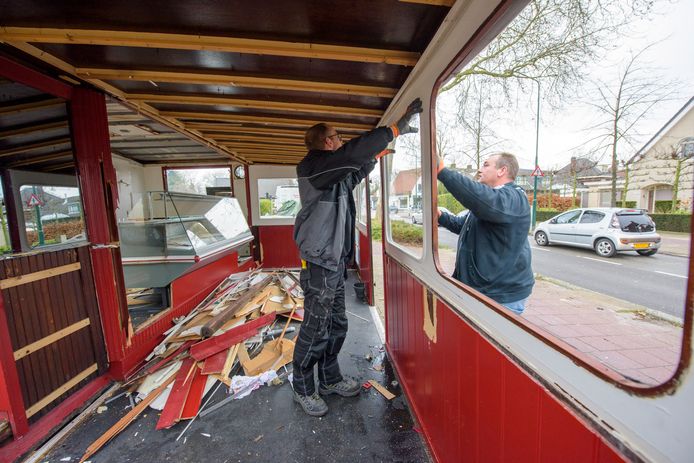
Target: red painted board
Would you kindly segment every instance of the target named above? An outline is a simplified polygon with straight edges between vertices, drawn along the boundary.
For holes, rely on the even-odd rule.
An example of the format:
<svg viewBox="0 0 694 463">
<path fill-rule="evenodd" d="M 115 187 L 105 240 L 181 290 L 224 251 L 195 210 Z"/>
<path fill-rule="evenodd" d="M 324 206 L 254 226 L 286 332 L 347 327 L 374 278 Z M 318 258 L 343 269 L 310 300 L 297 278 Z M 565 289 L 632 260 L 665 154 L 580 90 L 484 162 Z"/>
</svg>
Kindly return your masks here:
<svg viewBox="0 0 694 463">
<path fill-rule="evenodd" d="M 185 403 L 180 419 L 185 420 L 194 418 L 198 414 L 208 377 L 201 372 L 201 369 L 196 368 L 193 374 L 192 384 Z"/>
<path fill-rule="evenodd" d="M 217 374 L 222 372 L 225 363 L 230 349 L 225 349 L 205 359 L 202 370 L 203 375 Z"/>
<path fill-rule="evenodd" d="M 197 343 L 190 348 L 190 355 L 196 360 L 201 361 L 215 354 L 249 338 L 255 334 L 258 329 L 273 322 L 276 314 L 272 312 L 237 327 L 235 327 L 222 334 Z"/>
<path fill-rule="evenodd" d="M 170 428 L 179 421 L 187 398 L 193 382 L 193 377 L 192 370 L 196 367 L 196 363 L 191 357 L 184 360 L 176 376 L 173 386 L 156 427 L 157 430 Z"/>
<path fill-rule="evenodd" d="M 195 341 L 186 341 L 178 348 L 172 353 L 166 357 L 161 359 L 155 363 L 154 362 L 151 366 L 145 365 L 139 370 L 133 373 L 135 374 L 140 375 L 146 374 L 144 373 L 150 374 L 158 370 L 167 364 L 182 352 L 190 347 Z"/>
</svg>

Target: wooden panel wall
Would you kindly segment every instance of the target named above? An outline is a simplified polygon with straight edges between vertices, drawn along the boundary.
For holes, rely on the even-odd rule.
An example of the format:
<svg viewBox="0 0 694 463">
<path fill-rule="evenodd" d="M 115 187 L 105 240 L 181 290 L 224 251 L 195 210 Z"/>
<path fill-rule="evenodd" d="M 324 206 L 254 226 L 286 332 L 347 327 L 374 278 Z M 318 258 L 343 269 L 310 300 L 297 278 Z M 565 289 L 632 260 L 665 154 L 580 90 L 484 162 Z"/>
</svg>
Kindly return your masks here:
<svg viewBox="0 0 694 463">
<path fill-rule="evenodd" d="M 262 261 L 263 268 L 300 268 L 300 262 L 299 252 L 293 237 L 294 225 L 281 225 L 279 226 L 258 226 L 258 239 L 261 247 Z"/>
<path fill-rule="evenodd" d="M 0 283 L 9 333 L 25 408 L 30 421 L 34 421 L 107 369 L 107 362 L 88 248 L 84 246 L 65 250 L 44 252 L 0 260 Z"/>
<path fill-rule="evenodd" d="M 439 301 L 433 308 L 436 321 L 435 340 L 431 340 L 424 332 L 425 318 L 423 285 L 392 257 L 385 256 L 386 295 L 386 327 L 387 347 L 432 453 L 437 461 L 532 462 L 615 462 L 624 460 L 592 428 L 486 339 L 450 307 Z"/>
</svg>

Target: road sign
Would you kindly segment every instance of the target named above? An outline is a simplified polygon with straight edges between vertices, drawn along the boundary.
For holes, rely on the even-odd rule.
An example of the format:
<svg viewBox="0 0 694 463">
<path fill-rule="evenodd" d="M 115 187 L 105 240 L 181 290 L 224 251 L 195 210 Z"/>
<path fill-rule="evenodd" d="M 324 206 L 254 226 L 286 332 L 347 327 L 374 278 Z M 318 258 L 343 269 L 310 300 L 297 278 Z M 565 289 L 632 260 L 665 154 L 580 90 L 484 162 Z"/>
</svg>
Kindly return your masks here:
<svg viewBox="0 0 694 463">
<path fill-rule="evenodd" d="M 536 166 L 535 170 L 532 172 L 531 177 L 537 177 L 535 176 L 544 177 L 544 173 L 542 171 L 539 166 Z"/>
<path fill-rule="evenodd" d="M 38 206 L 42 206 L 44 205 L 42 201 L 40 200 L 36 194 L 32 193 L 29 198 L 27 202 L 28 207 Z"/>
</svg>

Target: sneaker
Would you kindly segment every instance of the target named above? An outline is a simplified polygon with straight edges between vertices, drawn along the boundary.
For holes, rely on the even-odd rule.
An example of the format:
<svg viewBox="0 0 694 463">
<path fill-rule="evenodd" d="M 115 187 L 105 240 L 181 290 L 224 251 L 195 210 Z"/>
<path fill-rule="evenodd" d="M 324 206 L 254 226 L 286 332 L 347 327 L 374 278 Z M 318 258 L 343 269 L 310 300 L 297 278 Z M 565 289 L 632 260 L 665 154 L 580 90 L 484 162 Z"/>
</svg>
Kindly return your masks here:
<svg viewBox="0 0 694 463">
<path fill-rule="evenodd" d="M 303 409 L 308 415 L 318 417 L 325 415 L 328 411 L 328 407 L 324 400 L 315 392 L 311 395 L 301 395 L 295 392 L 293 393 L 294 401 L 300 404 Z"/>
<path fill-rule="evenodd" d="M 361 385 L 356 381 L 352 378 L 344 377 L 342 381 L 331 385 L 319 385 L 319 393 L 324 395 L 333 394 L 337 394 L 343 397 L 351 397 L 355 396 L 359 394 L 361 389 Z"/>
</svg>

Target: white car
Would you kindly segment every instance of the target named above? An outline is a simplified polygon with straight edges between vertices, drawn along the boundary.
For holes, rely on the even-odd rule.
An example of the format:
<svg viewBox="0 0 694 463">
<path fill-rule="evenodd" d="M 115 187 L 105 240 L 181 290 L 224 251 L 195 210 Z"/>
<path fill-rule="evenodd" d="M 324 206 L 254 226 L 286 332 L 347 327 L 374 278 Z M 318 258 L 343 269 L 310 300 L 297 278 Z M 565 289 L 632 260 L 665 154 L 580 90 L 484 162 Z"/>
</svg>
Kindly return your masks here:
<svg viewBox="0 0 694 463">
<path fill-rule="evenodd" d="M 661 237 L 656 232 L 655 222 L 642 210 L 638 209 L 612 208 L 581 208 L 565 212 L 538 224 L 535 229 L 534 236 L 536 243 L 541 246 L 545 246 L 551 243 L 589 248 L 594 249 L 597 254 L 603 257 L 613 257 L 617 252 L 634 251 L 643 256 L 650 256 L 655 254 L 661 245 Z"/>
</svg>

